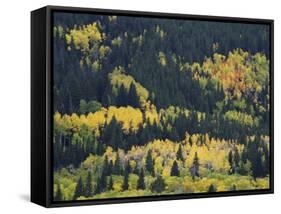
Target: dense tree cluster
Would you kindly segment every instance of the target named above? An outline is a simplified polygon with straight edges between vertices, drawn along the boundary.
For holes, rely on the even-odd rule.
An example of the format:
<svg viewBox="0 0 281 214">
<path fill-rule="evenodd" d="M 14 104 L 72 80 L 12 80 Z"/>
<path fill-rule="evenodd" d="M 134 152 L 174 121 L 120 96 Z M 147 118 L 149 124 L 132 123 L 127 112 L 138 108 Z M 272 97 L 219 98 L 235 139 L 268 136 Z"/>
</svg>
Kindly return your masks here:
<svg viewBox="0 0 281 214">
<path fill-rule="evenodd" d="M 270 140 L 269 135 L 270 113 L 269 78 L 269 30 L 267 26 L 249 25 L 238 23 L 206 22 L 139 18 L 135 17 L 103 16 L 82 14 L 78 16 L 71 14 L 54 14 L 53 44 L 54 82 L 54 120 L 53 155 L 54 177 L 54 201 L 138 196 L 166 194 L 230 191 L 269 187 L 270 156 Z"/>
</svg>

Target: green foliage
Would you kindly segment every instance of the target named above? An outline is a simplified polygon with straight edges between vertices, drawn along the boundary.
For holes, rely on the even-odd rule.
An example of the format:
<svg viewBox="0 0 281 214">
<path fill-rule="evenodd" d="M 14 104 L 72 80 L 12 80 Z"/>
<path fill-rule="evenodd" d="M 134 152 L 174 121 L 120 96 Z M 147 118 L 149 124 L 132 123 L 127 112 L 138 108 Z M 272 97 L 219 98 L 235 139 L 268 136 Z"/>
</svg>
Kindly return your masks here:
<svg viewBox="0 0 281 214">
<path fill-rule="evenodd" d="M 140 103 L 137 91 L 136 85 L 131 83 L 128 94 L 128 104 L 131 106 L 136 108 L 140 106 Z"/>
<path fill-rule="evenodd" d="M 114 190 L 113 189 L 113 180 L 111 175 L 110 177 L 108 187 L 108 191 Z"/>
<path fill-rule="evenodd" d="M 139 178 L 137 184 L 137 189 L 143 189 L 143 191 L 146 187 L 145 186 L 145 182 L 144 178 L 145 180 L 144 171 L 142 168 L 140 171 Z"/>
<path fill-rule="evenodd" d="M 97 183 L 94 194 L 98 194 L 105 191 L 107 188 L 107 183 L 105 171 L 102 168 L 102 171 L 100 175 L 97 179 Z"/>
<path fill-rule="evenodd" d="M 129 176 L 128 172 L 125 172 L 124 179 L 122 186 L 123 191 L 130 189 L 129 188 L 129 182 L 128 184 L 129 180 Z"/>
<path fill-rule="evenodd" d="M 57 188 L 57 189 L 54 199 L 54 201 L 62 201 L 63 199 L 60 186 L 58 183 Z"/>
<path fill-rule="evenodd" d="M 85 100 L 81 99 L 83 100 L 80 100 L 80 105 L 79 112 L 82 114 L 87 114 L 91 112 L 93 113 L 100 110 L 102 107 L 101 103 L 98 102 L 94 100 L 95 101 L 89 101 L 88 104 Z"/>
<path fill-rule="evenodd" d="M 91 197 L 93 193 L 92 182 L 92 177 L 91 172 L 88 172 L 87 178 L 86 180 L 85 191 L 84 189 L 85 193 L 86 198 L 87 197 Z"/>
<path fill-rule="evenodd" d="M 228 155 L 228 161 L 230 166 L 230 170 L 229 173 L 232 174 L 234 170 L 233 167 L 234 169 L 233 162 L 233 155 L 231 150 Z"/>
<path fill-rule="evenodd" d="M 143 103 L 148 99 L 149 93 L 140 83 L 136 82 L 134 78 L 132 76 L 125 74 L 125 72 L 123 68 L 122 67 L 118 67 L 114 69 L 113 72 L 108 75 L 109 80 L 112 87 L 113 93 L 116 95 L 118 95 L 118 90 L 122 85 L 128 94 L 129 91 L 133 84 L 135 86 L 137 95 L 139 98 L 139 102 L 142 103 Z"/>
<path fill-rule="evenodd" d="M 146 165 L 146 171 L 147 171 L 152 175 L 154 176 L 154 165 L 152 155 L 152 151 L 150 150 L 149 149 L 146 157 L 146 163 L 145 161 Z"/>
<path fill-rule="evenodd" d="M 120 157 L 119 152 L 117 152 L 117 154 L 113 170 L 113 173 L 117 175 L 121 175 L 123 171 L 123 167 L 121 161 L 122 161 Z"/>
<path fill-rule="evenodd" d="M 155 181 L 151 184 L 151 191 L 153 192 L 160 193 L 164 191 L 165 189 L 166 184 L 165 183 L 164 179 L 160 176 L 158 176 Z"/>
<path fill-rule="evenodd" d="M 248 126 L 252 127 L 255 126 L 253 125 L 258 126 L 258 120 L 253 118 L 252 116 L 244 113 L 238 112 L 234 110 L 235 111 L 227 111 L 224 116 L 226 120 L 234 121 L 239 123 L 239 124 Z"/>
<path fill-rule="evenodd" d="M 76 199 L 84 194 L 84 189 L 83 185 L 82 178 L 80 177 L 77 183 L 75 191 L 73 198 L 73 200 L 77 200 Z"/>
<path fill-rule="evenodd" d="M 105 19 L 101 16 L 93 18 L 89 15 L 74 18 L 72 14 L 64 14 L 63 18 L 59 14 L 54 17 L 53 41 L 54 55 L 54 134 L 53 138 L 54 166 L 54 201 L 146 196 L 165 194 L 182 194 L 206 192 L 218 192 L 269 188 L 270 150 L 269 128 L 270 120 L 269 65 L 269 34 L 266 26 L 225 23 L 191 21 L 151 19 L 148 24 L 146 19 L 109 16 Z"/>
</svg>

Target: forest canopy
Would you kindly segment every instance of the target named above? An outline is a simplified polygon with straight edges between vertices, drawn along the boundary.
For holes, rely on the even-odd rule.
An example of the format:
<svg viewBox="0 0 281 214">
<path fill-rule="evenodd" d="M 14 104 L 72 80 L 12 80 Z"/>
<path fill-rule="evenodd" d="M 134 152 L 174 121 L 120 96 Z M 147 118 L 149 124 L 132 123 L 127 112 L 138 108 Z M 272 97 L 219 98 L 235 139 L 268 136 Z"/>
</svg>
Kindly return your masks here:
<svg viewBox="0 0 281 214">
<path fill-rule="evenodd" d="M 270 161 L 270 95 L 269 26 L 261 24 L 253 24 L 172 19 L 78 14 L 55 12 L 54 16 L 53 37 L 53 67 L 54 75 L 53 96 L 54 100 L 53 113 L 54 132 L 53 141 L 53 169 L 54 176 L 53 201 L 84 200 L 106 198 L 213 192 L 265 189 L 269 189 Z"/>
</svg>

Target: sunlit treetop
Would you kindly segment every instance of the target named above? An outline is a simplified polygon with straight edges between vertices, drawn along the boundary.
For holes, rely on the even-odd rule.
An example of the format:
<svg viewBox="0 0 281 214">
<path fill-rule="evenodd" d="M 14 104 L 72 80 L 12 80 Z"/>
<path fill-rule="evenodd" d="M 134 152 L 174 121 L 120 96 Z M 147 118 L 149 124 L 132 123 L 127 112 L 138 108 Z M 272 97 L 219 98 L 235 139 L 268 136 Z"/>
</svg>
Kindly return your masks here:
<svg viewBox="0 0 281 214">
<path fill-rule="evenodd" d="M 134 84 L 136 87 L 137 94 L 140 100 L 141 105 L 144 105 L 149 96 L 149 93 L 147 89 L 145 88 L 139 83 L 131 76 L 127 74 L 123 67 L 121 67 L 119 66 L 114 69 L 112 73 L 109 73 L 108 77 L 113 88 L 113 93 L 117 95 L 117 93 L 118 89 L 123 85 L 128 93 L 131 84 Z"/>
</svg>

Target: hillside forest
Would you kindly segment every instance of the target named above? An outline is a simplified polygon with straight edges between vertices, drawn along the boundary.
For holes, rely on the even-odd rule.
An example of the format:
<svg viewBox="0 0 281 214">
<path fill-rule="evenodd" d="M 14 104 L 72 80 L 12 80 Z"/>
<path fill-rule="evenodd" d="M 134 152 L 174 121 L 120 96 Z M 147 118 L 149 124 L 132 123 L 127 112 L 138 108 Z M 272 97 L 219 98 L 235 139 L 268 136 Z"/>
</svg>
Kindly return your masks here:
<svg viewBox="0 0 281 214">
<path fill-rule="evenodd" d="M 53 201 L 65 201 L 181 194 L 208 193 L 264 189 L 269 189 L 270 159 L 270 125 L 269 26 L 261 24 L 254 24 L 143 17 L 117 16 L 53 12 L 53 138 Z"/>
</svg>

